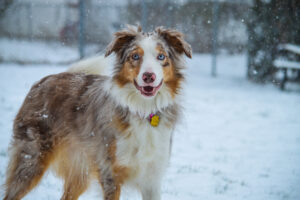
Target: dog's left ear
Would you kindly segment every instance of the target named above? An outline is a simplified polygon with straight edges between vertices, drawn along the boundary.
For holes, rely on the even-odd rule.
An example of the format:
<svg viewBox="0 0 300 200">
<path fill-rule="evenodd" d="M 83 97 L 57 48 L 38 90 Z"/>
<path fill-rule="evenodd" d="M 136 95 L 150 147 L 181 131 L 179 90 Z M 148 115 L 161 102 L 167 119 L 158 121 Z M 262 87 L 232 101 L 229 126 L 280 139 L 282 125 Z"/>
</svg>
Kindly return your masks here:
<svg viewBox="0 0 300 200">
<path fill-rule="evenodd" d="M 161 27 L 157 27 L 155 31 L 157 32 L 157 34 L 165 40 L 169 46 L 171 46 L 176 52 L 180 54 L 185 53 L 186 56 L 190 58 L 192 58 L 192 49 L 190 45 L 184 39 L 184 35 L 181 33 L 175 30 L 169 29 L 165 29 Z"/>
</svg>

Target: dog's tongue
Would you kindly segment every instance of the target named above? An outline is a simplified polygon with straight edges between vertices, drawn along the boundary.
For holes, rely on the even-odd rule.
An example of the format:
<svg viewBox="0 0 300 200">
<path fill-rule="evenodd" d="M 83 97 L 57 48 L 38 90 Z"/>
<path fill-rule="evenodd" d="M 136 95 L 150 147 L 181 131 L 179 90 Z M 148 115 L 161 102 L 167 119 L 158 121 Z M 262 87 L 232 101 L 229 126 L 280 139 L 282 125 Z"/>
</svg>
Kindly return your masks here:
<svg viewBox="0 0 300 200">
<path fill-rule="evenodd" d="M 143 91 L 148 92 L 152 92 L 154 88 L 150 86 L 146 86 L 142 88 L 145 90 Z"/>
</svg>

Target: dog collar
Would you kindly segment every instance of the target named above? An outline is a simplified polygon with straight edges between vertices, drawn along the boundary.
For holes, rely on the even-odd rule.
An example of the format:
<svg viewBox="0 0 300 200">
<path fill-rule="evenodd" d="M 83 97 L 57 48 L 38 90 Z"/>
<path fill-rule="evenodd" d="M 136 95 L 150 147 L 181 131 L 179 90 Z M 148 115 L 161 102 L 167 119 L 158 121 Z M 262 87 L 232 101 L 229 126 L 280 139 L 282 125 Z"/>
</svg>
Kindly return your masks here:
<svg viewBox="0 0 300 200">
<path fill-rule="evenodd" d="M 151 113 L 149 116 L 150 124 L 155 127 L 157 127 L 159 123 L 160 120 L 158 115 Z"/>
</svg>

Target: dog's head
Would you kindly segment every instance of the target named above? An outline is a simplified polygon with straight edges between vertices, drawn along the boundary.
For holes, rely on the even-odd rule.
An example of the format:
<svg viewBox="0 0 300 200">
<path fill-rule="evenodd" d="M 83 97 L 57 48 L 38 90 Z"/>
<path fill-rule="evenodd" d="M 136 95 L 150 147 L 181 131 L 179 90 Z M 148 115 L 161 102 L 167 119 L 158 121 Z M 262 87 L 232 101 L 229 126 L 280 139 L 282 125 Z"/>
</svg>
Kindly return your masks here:
<svg viewBox="0 0 300 200">
<path fill-rule="evenodd" d="M 192 50 L 190 46 L 183 38 L 183 34 L 175 30 L 165 29 L 161 27 L 156 28 L 154 32 L 148 33 L 143 33 L 140 27 L 128 26 L 128 28 L 124 30 L 115 33 L 115 36 L 113 40 L 107 48 L 106 55 L 107 56 L 114 52 L 117 57 L 117 62 L 113 76 L 113 80 L 119 88 L 124 90 L 118 95 L 127 95 L 125 105 L 130 106 L 131 103 L 136 104 L 143 104 L 153 112 L 166 106 L 174 100 L 179 91 L 181 83 L 183 80 L 183 75 L 181 71 L 184 66 L 182 60 L 182 55 L 185 55 L 190 58 L 192 57 Z M 155 104 L 157 108 L 149 106 L 151 104 Z M 129 98 L 134 102 L 127 102 Z M 140 111 L 138 108 L 136 111 Z"/>
</svg>

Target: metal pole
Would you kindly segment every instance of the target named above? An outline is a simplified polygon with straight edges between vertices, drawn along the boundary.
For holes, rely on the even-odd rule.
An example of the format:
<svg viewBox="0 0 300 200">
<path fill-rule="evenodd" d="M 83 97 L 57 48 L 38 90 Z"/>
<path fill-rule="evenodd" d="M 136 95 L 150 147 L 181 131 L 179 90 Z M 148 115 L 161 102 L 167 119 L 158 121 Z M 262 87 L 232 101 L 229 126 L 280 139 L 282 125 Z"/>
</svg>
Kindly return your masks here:
<svg viewBox="0 0 300 200">
<path fill-rule="evenodd" d="M 166 16 L 167 20 L 166 19 L 166 24 L 165 24 L 167 28 L 170 28 L 171 15 L 170 17 L 171 14 L 170 9 L 170 4 L 169 0 L 166 0 L 165 4 L 166 6 L 166 10 L 167 8 L 166 12 Z"/>
<path fill-rule="evenodd" d="M 85 18 L 84 14 L 85 8 L 85 0 L 79 0 L 79 35 L 78 39 L 79 45 L 79 50 L 80 58 L 83 58 L 84 56 L 84 46 L 85 42 L 84 38 L 85 34 L 85 25 L 84 27 Z"/>
<path fill-rule="evenodd" d="M 32 19 L 33 21 L 32 12 L 32 3 L 29 3 L 27 9 L 28 7 L 28 27 L 29 39 L 32 40 L 33 36 Z"/>
<path fill-rule="evenodd" d="M 216 77 L 217 63 L 218 45 L 218 26 L 219 4 L 220 3 L 216 0 L 213 3 L 213 30 L 212 47 L 212 69 L 211 73 L 213 77 Z"/>
<path fill-rule="evenodd" d="M 141 23 L 143 24 L 141 24 L 144 31 L 148 30 L 147 29 L 147 17 L 148 17 L 146 0 L 142 0 L 141 3 L 142 3 L 141 8 L 142 6 L 142 14 L 141 18 L 142 16 Z"/>
</svg>

